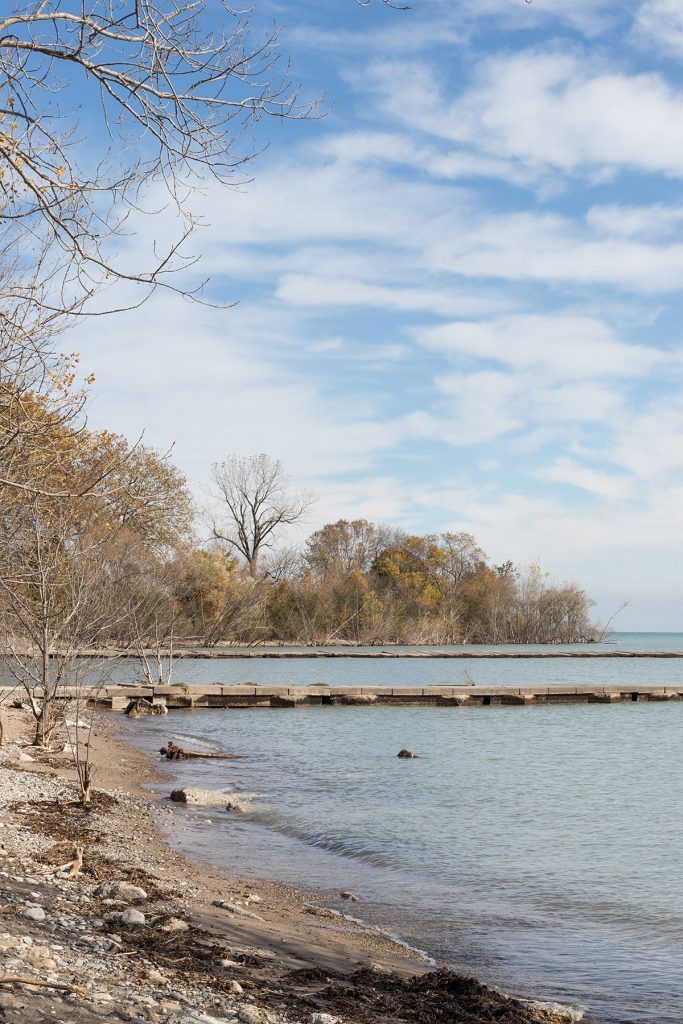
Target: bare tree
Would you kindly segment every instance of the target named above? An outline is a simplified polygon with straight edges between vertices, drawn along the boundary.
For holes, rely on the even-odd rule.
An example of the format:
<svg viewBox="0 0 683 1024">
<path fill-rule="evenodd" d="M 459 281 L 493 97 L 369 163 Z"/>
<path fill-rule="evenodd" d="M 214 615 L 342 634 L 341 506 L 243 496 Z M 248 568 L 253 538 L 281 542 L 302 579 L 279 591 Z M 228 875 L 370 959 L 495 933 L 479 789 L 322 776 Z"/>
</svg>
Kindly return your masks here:
<svg viewBox="0 0 683 1024">
<path fill-rule="evenodd" d="M 270 549 L 281 527 L 294 524 L 305 516 L 313 504 L 312 496 L 306 492 L 291 492 L 290 481 L 279 460 L 273 460 L 264 453 L 248 457 L 233 457 L 212 465 L 211 478 L 223 507 L 223 521 L 213 520 L 212 531 L 214 539 L 232 548 L 245 558 L 250 575 L 257 578 L 259 557 L 264 550 Z"/>
<path fill-rule="evenodd" d="M 233 183 L 239 168 L 254 152 L 248 129 L 263 116 L 306 118 L 314 112 L 316 104 L 301 104 L 280 65 L 276 29 L 262 39 L 252 24 L 250 12 L 236 10 L 225 0 L 118 0 L 85 0 L 65 4 L 56 0 L 17 0 L 12 13 L 0 17 L 0 201 L 2 216 L 0 246 L 26 252 L 49 243 L 55 309 L 87 300 L 107 281 L 123 280 L 144 285 L 140 302 L 151 289 L 168 282 L 168 275 L 186 264 L 178 249 L 197 224 L 189 200 L 195 186 L 212 178 L 222 183 Z M 155 187 L 154 212 L 169 199 L 182 218 L 178 236 L 144 268 L 117 259 L 109 240 L 122 231 L 129 212 L 141 208 L 147 186 Z M 84 148 L 81 123 L 84 100 L 89 110 L 88 151 Z"/>
<path fill-rule="evenodd" d="M 58 710 L 78 654 L 83 648 L 92 647 L 117 617 L 109 602 L 106 570 L 102 555 L 107 536 L 82 531 L 82 521 L 90 512 L 69 506 L 58 507 L 33 496 L 10 516 L 2 516 L 0 545 L 3 555 L 0 567 L 0 592 L 8 667 L 12 675 L 24 687 L 35 721 L 35 744 L 48 747 L 60 717 Z"/>
</svg>

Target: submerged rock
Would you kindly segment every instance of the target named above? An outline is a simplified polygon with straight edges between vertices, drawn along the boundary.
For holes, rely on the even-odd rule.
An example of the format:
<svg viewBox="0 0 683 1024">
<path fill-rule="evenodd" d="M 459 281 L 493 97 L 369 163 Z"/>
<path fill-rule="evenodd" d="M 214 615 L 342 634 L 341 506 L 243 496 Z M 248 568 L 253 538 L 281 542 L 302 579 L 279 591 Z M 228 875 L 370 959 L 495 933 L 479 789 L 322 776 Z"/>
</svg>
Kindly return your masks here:
<svg viewBox="0 0 683 1024">
<path fill-rule="evenodd" d="M 399 751 L 397 757 L 404 759 L 415 758 L 420 756 L 404 748 Z"/>
</svg>

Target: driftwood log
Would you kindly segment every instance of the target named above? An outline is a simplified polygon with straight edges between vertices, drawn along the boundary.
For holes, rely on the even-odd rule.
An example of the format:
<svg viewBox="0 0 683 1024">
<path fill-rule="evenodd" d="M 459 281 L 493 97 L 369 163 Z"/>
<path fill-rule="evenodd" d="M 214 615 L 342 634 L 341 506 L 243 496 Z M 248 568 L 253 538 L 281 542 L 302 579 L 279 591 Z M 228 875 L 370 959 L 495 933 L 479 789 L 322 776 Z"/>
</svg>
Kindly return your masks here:
<svg viewBox="0 0 683 1024">
<path fill-rule="evenodd" d="M 200 758 L 203 759 L 219 759 L 228 760 L 239 759 L 245 755 L 229 754 L 199 751 L 183 748 L 178 746 L 169 740 L 166 745 L 158 751 L 169 760 L 179 760 Z"/>
</svg>

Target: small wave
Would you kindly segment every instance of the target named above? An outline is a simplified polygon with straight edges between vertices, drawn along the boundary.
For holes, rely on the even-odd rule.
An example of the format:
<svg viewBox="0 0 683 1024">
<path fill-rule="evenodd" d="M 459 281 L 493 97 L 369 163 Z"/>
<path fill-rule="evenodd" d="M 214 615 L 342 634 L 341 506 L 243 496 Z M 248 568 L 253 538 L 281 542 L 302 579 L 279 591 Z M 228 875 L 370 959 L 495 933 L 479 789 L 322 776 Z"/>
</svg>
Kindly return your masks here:
<svg viewBox="0 0 683 1024">
<path fill-rule="evenodd" d="M 408 951 L 417 954 L 429 967 L 438 967 L 438 962 L 425 951 L 410 944 L 398 935 L 366 921 L 353 915 L 347 914 L 330 907 L 311 903 L 306 906 L 318 907 L 337 918 L 359 926 L 368 934 L 380 935 L 396 945 Z"/>
<path fill-rule="evenodd" d="M 200 738 L 195 736 L 176 733 L 174 735 L 174 739 L 180 743 L 191 744 L 196 747 L 205 748 L 209 750 L 220 750 L 221 748 L 219 743 Z"/>
<path fill-rule="evenodd" d="M 351 839 L 341 836 L 312 829 L 283 820 L 273 813 L 262 812 L 254 816 L 252 820 L 269 827 L 283 834 L 312 846 L 346 857 L 361 861 L 370 865 L 383 868 L 395 868 L 401 865 L 398 858 L 393 858 L 376 850 L 364 848 L 357 845 Z"/>
</svg>

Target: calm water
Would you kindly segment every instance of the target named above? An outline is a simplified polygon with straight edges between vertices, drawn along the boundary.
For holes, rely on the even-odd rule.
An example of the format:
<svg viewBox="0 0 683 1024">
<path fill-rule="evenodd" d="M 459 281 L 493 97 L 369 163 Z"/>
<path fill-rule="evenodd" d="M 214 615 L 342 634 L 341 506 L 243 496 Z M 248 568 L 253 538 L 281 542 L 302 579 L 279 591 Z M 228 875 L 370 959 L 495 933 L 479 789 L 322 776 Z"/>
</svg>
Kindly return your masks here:
<svg viewBox="0 0 683 1024">
<path fill-rule="evenodd" d="M 242 658 L 223 660 L 183 659 L 175 663 L 173 677 L 177 683 L 255 683 L 293 685 L 309 684 L 415 686 L 460 684 L 470 682 L 480 685 L 514 686 L 594 683 L 600 685 L 625 684 L 680 685 L 683 681 L 683 659 L 533 659 L 525 660 L 471 659 L 455 660 L 423 659 L 339 659 L 301 660 Z M 604 644 L 556 646 L 462 646 L 458 650 L 488 651 L 569 651 L 604 650 L 683 651 L 683 634 L 648 633 L 612 634 L 609 642 Z M 109 677 L 112 682 L 143 681 L 137 659 L 121 659 L 111 669 Z M 416 650 L 439 650 L 424 646 Z"/>
<path fill-rule="evenodd" d="M 175 712 L 165 720 L 139 720 L 134 727 L 138 743 L 151 750 L 168 737 L 250 755 L 237 765 L 188 763 L 174 769 L 185 781 L 258 793 L 255 813 L 243 819 L 222 814 L 176 812 L 198 825 L 180 836 L 185 847 L 244 876 L 267 876 L 331 890 L 353 889 L 362 899 L 351 907 L 342 900 L 325 902 L 383 926 L 440 961 L 512 990 L 573 1003 L 605 1021 L 668 1024 L 683 1022 L 683 704 L 627 704 L 615 706 L 445 709 L 427 708 L 338 708 L 193 712 Z M 475 673 L 524 672 L 525 681 L 574 679 L 578 682 L 648 680 L 680 679 L 683 662 L 475 662 Z M 399 682 L 434 682 L 439 662 L 302 662 L 295 665 L 273 661 L 248 664 L 252 679 L 257 665 L 264 681 L 274 681 L 282 671 L 315 672 L 315 678 L 329 682 Z M 658 635 L 651 649 L 683 649 L 683 638 Z M 233 671 L 237 663 L 182 663 L 193 670 Z M 395 755 L 403 745 L 421 753 L 419 760 L 399 761 Z M 449 681 L 442 664 L 438 681 Z M 463 671 L 447 662 L 446 673 Z"/>
</svg>

